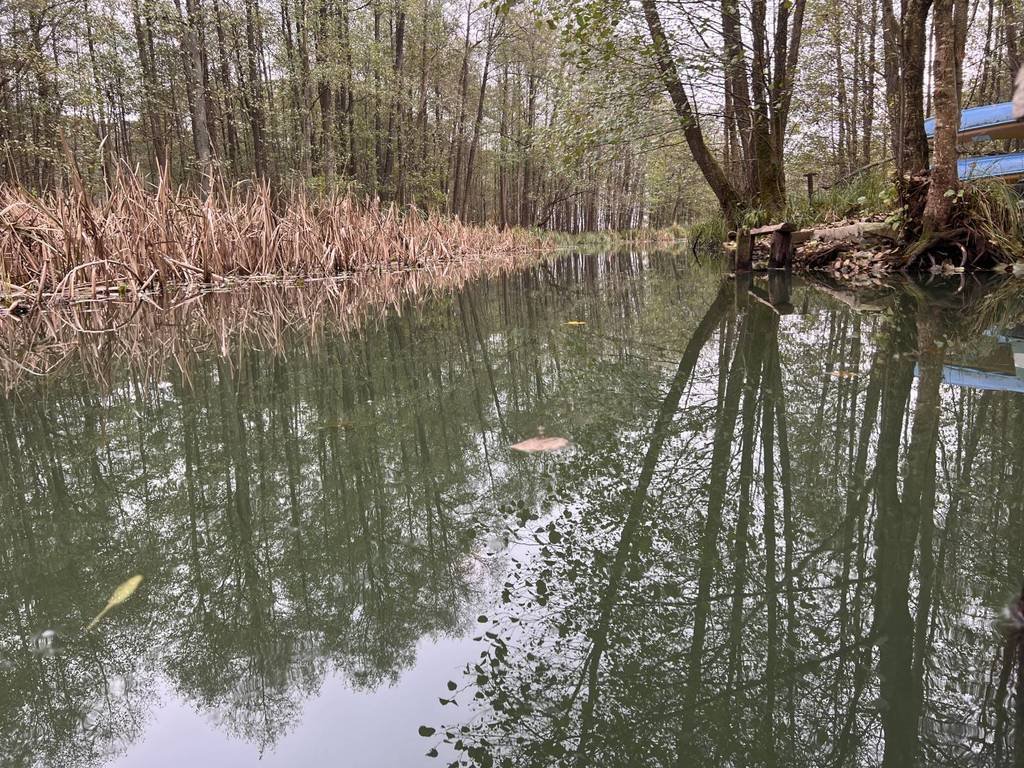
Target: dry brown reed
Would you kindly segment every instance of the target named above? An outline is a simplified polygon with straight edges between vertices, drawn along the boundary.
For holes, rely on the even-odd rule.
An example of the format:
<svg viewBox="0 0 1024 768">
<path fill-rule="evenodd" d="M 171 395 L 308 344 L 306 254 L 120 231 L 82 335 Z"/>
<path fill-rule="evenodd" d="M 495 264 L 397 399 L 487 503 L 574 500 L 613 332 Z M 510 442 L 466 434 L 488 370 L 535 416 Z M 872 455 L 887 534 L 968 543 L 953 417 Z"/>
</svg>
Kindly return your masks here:
<svg viewBox="0 0 1024 768">
<path fill-rule="evenodd" d="M 114 372 L 127 365 L 144 378 L 163 378 L 172 365 L 187 375 L 191 361 L 202 355 L 217 354 L 231 362 L 242 349 L 258 349 L 276 355 L 315 350 L 323 339 L 346 335 L 392 313 L 407 311 L 442 293 L 458 290 L 469 281 L 505 273 L 522 265 L 522 257 L 508 255 L 425 268 L 363 274 L 334 279 L 239 280 L 217 289 L 196 285 L 173 289 L 140 302 L 132 297 L 62 302 L 21 317 L 0 321 L 0 384 L 7 393 L 33 381 L 67 372 L 86 376 L 106 388 L 114 384 Z"/>
<path fill-rule="evenodd" d="M 122 173 L 103 199 L 92 199 L 78 183 L 70 191 L 37 196 L 18 186 L 0 184 L 0 295 L 24 304 L 151 291 L 173 285 L 221 282 L 228 278 L 261 275 L 318 277 L 370 270 L 390 270 L 451 264 L 483 256 L 507 255 L 539 249 L 543 243 L 534 235 L 487 226 L 468 226 L 452 218 L 373 202 L 363 203 L 346 194 L 312 198 L 300 191 L 276 201 L 263 183 L 214 189 L 205 199 L 172 187 L 165 177 L 152 192 L 138 176 Z"/>
</svg>

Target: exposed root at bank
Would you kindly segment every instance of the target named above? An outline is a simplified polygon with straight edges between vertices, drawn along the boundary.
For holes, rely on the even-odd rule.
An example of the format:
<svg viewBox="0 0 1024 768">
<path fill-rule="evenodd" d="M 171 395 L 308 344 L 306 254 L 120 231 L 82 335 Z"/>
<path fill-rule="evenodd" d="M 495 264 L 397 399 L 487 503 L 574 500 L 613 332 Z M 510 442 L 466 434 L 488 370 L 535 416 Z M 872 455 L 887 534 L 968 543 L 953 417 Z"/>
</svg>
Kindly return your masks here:
<svg viewBox="0 0 1024 768">
<path fill-rule="evenodd" d="M 945 230 L 925 233 L 921 227 L 929 183 L 928 174 L 923 174 L 903 180 L 899 196 L 904 206 L 897 211 L 859 220 L 845 220 L 794 233 L 794 242 L 800 242 L 793 253 L 792 266 L 797 271 L 822 272 L 841 278 L 877 278 L 896 272 L 943 274 L 982 271 L 1020 271 L 1024 261 L 1024 213 L 1019 196 L 1008 186 L 1000 182 L 965 184 L 954 201 L 952 218 Z M 763 245 L 754 252 L 755 265 L 767 266 L 768 250 Z"/>
</svg>

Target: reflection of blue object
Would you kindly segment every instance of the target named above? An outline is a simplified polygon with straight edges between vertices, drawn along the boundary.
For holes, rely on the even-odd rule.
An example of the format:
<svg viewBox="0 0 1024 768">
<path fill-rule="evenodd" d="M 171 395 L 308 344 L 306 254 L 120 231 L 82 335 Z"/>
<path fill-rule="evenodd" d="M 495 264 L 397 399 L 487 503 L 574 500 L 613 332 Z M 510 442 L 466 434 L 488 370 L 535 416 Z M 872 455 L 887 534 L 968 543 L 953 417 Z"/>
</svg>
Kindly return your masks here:
<svg viewBox="0 0 1024 768">
<path fill-rule="evenodd" d="M 998 104 L 987 105 L 966 109 L 961 112 L 961 117 L 959 133 L 969 133 L 983 131 L 997 126 L 1006 127 L 1014 126 L 1019 122 L 1013 118 L 1012 101 Z M 935 125 L 935 118 L 930 118 L 925 121 L 924 129 L 928 138 L 933 138 Z"/>
<path fill-rule="evenodd" d="M 996 178 L 1010 176 L 1024 176 L 1024 152 L 1010 154 L 961 158 L 958 162 L 958 177 L 963 180 L 986 178 Z"/>
<path fill-rule="evenodd" d="M 1002 373 L 991 372 L 963 366 L 945 365 L 943 369 L 943 382 L 953 386 L 982 390 L 1008 391 L 1024 393 L 1024 381 L 1016 376 Z M 915 375 L 919 375 L 919 370 L 915 365 Z"/>
</svg>

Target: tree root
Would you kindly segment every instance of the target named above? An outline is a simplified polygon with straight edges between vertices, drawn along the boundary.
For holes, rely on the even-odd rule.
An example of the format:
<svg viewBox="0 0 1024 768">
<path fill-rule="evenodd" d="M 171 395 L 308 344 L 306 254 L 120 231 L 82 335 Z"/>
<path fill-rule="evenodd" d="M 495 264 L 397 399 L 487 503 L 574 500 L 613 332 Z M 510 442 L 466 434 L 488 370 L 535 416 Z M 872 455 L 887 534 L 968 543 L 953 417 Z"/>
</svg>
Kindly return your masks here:
<svg viewBox="0 0 1024 768">
<path fill-rule="evenodd" d="M 955 258 L 961 267 L 967 268 L 969 264 L 968 247 L 974 238 L 974 233 L 967 227 L 962 226 L 939 230 L 923 230 L 916 241 L 904 250 L 900 260 L 901 269 L 923 269 L 924 265 L 919 263 L 924 257 L 928 258 L 932 267 L 948 258 Z"/>
</svg>

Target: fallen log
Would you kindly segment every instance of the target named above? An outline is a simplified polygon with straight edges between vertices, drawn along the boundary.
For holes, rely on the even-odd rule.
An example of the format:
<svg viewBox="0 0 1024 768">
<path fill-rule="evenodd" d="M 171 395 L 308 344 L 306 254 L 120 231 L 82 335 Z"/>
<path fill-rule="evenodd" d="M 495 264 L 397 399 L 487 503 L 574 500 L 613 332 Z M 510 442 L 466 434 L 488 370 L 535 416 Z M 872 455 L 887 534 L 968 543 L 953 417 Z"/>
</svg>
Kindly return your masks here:
<svg viewBox="0 0 1024 768">
<path fill-rule="evenodd" d="M 896 242 L 899 236 L 889 225 L 883 222 L 857 222 L 857 223 L 835 227 L 818 229 L 814 230 L 813 235 L 811 239 L 823 242 L 852 241 L 872 240 Z"/>
</svg>

